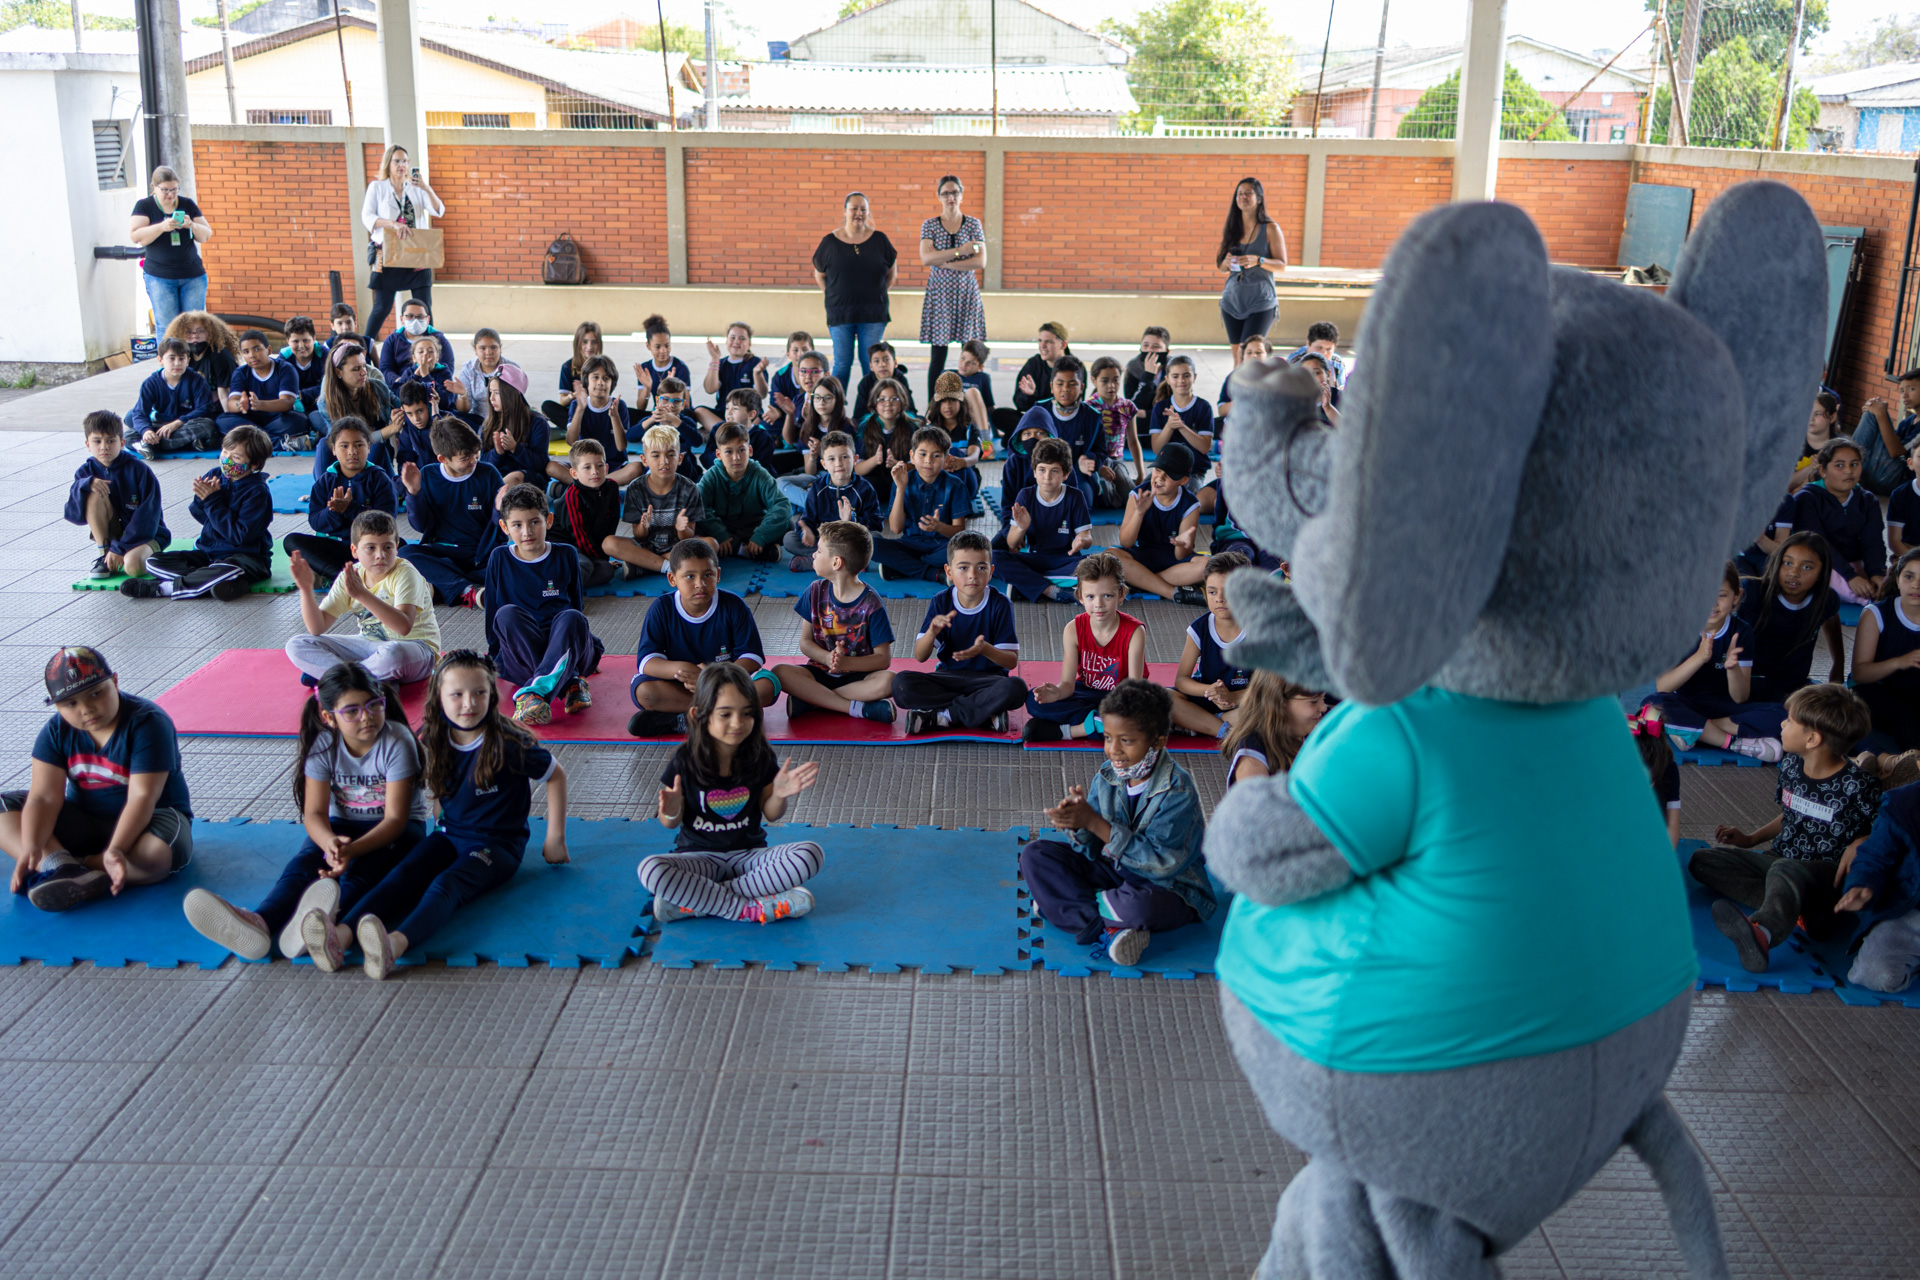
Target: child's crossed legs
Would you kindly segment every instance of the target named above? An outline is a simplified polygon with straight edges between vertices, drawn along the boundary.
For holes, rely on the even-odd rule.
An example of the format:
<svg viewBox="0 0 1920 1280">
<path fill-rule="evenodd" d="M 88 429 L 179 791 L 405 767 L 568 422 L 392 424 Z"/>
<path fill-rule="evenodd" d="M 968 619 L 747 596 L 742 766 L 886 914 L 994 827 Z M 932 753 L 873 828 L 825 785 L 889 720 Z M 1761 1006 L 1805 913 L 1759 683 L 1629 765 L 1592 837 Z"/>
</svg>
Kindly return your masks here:
<svg viewBox="0 0 1920 1280">
<path fill-rule="evenodd" d="M 637 874 L 643 886 L 668 905 L 698 914 L 730 920 L 740 919 L 749 901 L 794 889 L 820 872 L 825 856 L 817 842 L 803 842 L 722 853 L 695 852 L 654 855 L 641 861 Z"/>
</svg>

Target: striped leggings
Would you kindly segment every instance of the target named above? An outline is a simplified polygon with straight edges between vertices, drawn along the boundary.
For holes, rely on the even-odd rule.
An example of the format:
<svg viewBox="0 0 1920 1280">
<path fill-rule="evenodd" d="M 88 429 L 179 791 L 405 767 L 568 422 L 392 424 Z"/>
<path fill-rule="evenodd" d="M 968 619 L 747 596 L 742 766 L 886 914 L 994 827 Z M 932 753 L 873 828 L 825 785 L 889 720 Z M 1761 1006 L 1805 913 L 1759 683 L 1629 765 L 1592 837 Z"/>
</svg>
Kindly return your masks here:
<svg viewBox="0 0 1920 1280">
<path fill-rule="evenodd" d="M 728 920 L 738 919 L 748 900 L 795 888 L 821 871 L 825 855 L 817 842 L 802 842 L 722 853 L 706 852 L 675 853 L 650 856 L 639 863 L 638 876 L 642 884 L 659 899 L 682 909 Z"/>
</svg>

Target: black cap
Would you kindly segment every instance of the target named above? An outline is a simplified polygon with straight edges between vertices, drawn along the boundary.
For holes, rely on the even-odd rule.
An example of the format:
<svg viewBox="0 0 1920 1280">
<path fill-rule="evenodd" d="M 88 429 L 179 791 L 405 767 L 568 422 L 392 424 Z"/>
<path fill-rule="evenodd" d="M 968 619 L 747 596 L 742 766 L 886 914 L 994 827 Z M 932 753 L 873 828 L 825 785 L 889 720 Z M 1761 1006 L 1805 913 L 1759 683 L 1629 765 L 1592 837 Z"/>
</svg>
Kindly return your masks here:
<svg viewBox="0 0 1920 1280">
<path fill-rule="evenodd" d="M 68 646 L 59 650 L 47 664 L 44 675 L 48 696 L 45 701 L 52 704 L 70 699 L 98 684 L 113 678 L 114 673 L 102 655 L 91 646 Z"/>
<path fill-rule="evenodd" d="M 1194 473 L 1195 459 L 1193 451 L 1183 442 L 1174 441 L 1158 452 L 1153 465 L 1154 469 L 1160 470 L 1171 478 L 1184 481 Z"/>
</svg>

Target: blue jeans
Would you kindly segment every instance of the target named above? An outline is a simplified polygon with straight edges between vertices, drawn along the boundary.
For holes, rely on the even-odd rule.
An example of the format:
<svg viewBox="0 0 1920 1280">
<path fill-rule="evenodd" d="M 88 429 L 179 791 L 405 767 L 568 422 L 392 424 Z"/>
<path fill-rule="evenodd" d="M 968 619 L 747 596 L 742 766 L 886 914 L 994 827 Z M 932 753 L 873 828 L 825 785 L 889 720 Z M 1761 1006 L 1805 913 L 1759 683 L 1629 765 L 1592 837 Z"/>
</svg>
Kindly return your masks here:
<svg viewBox="0 0 1920 1280">
<path fill-rule="evenodd" d="M 859 365 L 863 375 L 869 366 L 870 347 L 884 338 L 887 321 L 856 324 L 829 325 L 829 333 L 833 348 L 833 373 L 843 388 L 850 388 L 849 375 L 852 368 L 856 338 L 858 345 Z M 851 402 L 852 394 L 849 389 L 848 397 Z"/>
<path fill-rule="evenodd" d="M 143 273 L 143 280 L 153 313 L 154 331 L 157 336 L 164 336 L 167 326 L 182 312 L 204 310 L 208 293 L 208 278 L 205 274 L 187 279 L 164 279 Z"/>
</svg>

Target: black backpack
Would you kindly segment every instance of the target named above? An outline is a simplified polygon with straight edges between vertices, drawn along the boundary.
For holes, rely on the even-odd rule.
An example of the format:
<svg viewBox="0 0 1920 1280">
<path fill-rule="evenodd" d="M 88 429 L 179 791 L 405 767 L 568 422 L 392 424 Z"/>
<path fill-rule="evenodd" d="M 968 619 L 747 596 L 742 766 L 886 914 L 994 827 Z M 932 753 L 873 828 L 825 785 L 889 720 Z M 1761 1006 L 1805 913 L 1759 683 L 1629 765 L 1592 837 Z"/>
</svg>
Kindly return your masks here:
<svg viewBox="0 0 1920 1280">
<path fill-rule="evenodd" d="M 543 282 L 550 285 L 583 285 L 588 281 L 581 250 L 570 234 L 562 232 L 547 248 L 543 266 Z"/>
</svg>

